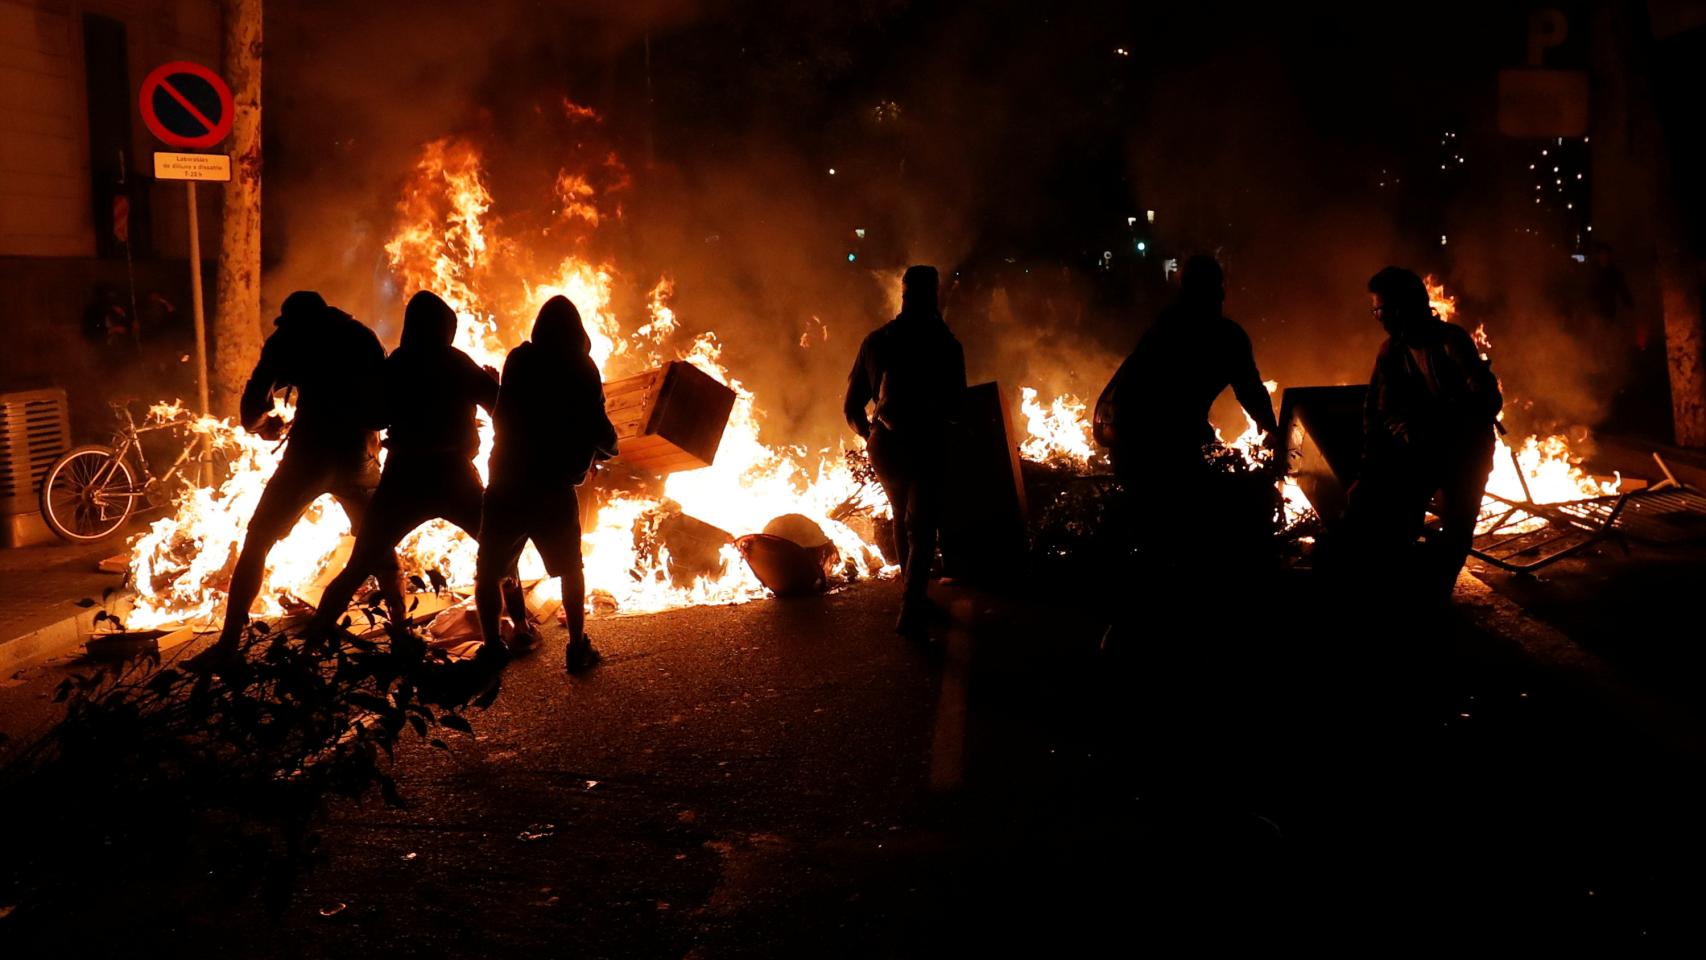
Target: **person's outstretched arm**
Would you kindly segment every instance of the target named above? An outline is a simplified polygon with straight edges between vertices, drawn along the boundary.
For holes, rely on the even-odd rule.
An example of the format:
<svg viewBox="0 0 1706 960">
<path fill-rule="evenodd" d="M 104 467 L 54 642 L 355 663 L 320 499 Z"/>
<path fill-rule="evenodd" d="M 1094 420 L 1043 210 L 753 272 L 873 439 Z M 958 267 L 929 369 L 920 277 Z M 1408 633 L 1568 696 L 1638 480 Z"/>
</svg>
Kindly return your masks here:
<svg viewBox="0 0 1706 960">
<path fill-rule="evenodd" d="M 495 410 L 499 389 L 499 375 L 494 367 L 477 365 L 470 356 L 463 354 L 467 366 L 463 375 L 468 394 L 475 403 L 490 413 Z"/>
<path fill-rule="evenodd" d="M 608 415 L 601 379 L 594 367 L 589 389 L 589 408 L 588 415 L 592 418 L 593 428 L 592 433 L 596 455 L 601 460 L 607 460 L 616 456 L 619 449 L 618 437 L 613 424 Z"/>
<path fill-rule="evenodd" d="M 240 399 L 240 418 L 245 428 L 254 432 L 271 413 L 273 408 L 272 395 L 281 375 L 281 361 L 285 348 L 280 341 L 280 333 L 275 332 L 265 343 L 259 360 L 245 386 Z"/>
<path fill-rule="evenodd" d="M 495 430 L 516 429 L 524 418 L 525 409 L 528 405 L 524 393 L 527 387 L 522 350 L 518 348 L 509 352 L 504 361 L 500 383 L 491 411 Z M 534 440 L 530 436 L 526 441 Z"/>
<path fill-rule="evenodd" d="M 1490 420 L 1496 419 L 1502 408 L 1502 393 L 1497 377 L 1492 371 L 1490 361 L 1483 358 L 1471 335 L 1464 328 L 1454 325 L 1448 325 L 1448 335 L 1451 339 L 1451 354 L 1464 368 L 1472 414 Z"/>
<path fill-rule="evenodd" d="M 1253 346 L 1247 334 L 1239 328 L 1237 335 L 1235 366 L 1231 386 L 1238 401 L 1254 422 L 1273 442 L 1277 437 L 1278 427 L 1272 404 L 1272 400 L 1261 378 L 1253 353 Z"/>
<path fill-rule="evenodd" d="M 844 417 L 851 428 L 862 438 L 868 438 L 871 430 L 866 408 L 872 398 L 870 385 L 865 373 L 865 345 L 862 344 L 850 372 L 844 400 Z"/>
</svg>

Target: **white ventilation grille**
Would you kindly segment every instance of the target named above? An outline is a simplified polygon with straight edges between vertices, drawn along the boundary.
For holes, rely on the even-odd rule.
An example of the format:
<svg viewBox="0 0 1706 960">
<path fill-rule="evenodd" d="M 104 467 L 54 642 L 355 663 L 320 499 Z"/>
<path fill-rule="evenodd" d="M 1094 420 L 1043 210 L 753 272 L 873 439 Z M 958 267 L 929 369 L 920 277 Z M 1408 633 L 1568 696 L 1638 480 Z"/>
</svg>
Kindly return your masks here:
<svg viewBox="0 0 1706 960">
<path fill-rule="evenodd" d="M 70 438 L 68 403 L 65 392 L 59 388 L 0 393 L 0 513 L 24 513 L 36 510 L 40 482 L 48 467 L 69 448 Z"/>
</svg>

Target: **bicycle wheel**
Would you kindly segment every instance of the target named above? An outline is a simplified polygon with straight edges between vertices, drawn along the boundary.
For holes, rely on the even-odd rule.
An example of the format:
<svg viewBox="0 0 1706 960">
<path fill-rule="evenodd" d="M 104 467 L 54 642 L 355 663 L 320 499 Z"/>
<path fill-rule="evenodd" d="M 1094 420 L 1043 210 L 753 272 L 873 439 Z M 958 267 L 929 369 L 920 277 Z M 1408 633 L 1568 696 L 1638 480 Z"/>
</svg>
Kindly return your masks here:
<svg viewBox="0 0 1706 960">
<path fill-rule="evenodd" d="M 54 462 L 43 477 L 40 494 L 41 513 L 49 529 L 62 539 L 74 543 L 91 543 L 107 538 L 119 530 L 134 509 L 136 488 L 131 467 L 105 446 L 87 445 L 74 448 Z"/>
</svg>

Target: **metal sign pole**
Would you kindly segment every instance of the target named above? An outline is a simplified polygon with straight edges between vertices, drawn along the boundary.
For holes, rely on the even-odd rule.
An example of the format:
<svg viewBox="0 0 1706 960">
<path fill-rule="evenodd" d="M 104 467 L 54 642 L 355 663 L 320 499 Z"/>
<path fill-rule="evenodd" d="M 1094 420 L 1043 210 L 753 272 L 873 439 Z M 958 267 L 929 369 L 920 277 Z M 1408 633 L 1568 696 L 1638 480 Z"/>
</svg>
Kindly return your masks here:
<svg viewBox="0 0 1706 960">
<path fill-rule="evenodd" d="M 186 180 L 187 192 L 190 261 L 194 326 L 196 342 L 197 384 L 200 413 L 205 416 L 210 414 L 207 362 L 206 330 L 204 314 L 201 255 L 200 251 L 196 187 L 195 180 Z"/>
<path fill-rule="evenodd" d="M 145 77 L 137 100 L 145 124 L 153 135 L 170 146 L 202 150 L 214 147 L 231 132 L 235 104 L 230 88 L 218 74 L 202 65 L 187 61 L 172 61 L 156 68 Z M 186 180 L 191 287 L 195 337 L 199 410 L 202 416 L 211 416 L 196 180 L 225 181 L 230 180 L 230 158 L 227 154 L 166 153 L 155 152 L 155 178 Z"/>
</svg>

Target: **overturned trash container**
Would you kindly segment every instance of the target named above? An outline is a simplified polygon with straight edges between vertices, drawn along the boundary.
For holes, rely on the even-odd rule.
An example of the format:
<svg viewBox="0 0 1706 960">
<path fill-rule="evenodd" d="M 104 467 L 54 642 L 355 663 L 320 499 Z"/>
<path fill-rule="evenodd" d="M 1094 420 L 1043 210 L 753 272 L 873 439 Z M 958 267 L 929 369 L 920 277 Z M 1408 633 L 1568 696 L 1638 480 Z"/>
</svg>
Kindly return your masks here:
<svg viewBox="0 0 1706 960">
<path fill-rule="evenodd" d="M 822 592 L 827 587 L 829 574 L 839 562 L 839 551 L 815 522 L 800 514 L 788 514 L 774 519 L 767 524 L 763 533 L 746 535 L 735 540 L 737 547 L 761 583 L 779 597 L 799 596 Z"/>
</svg>

